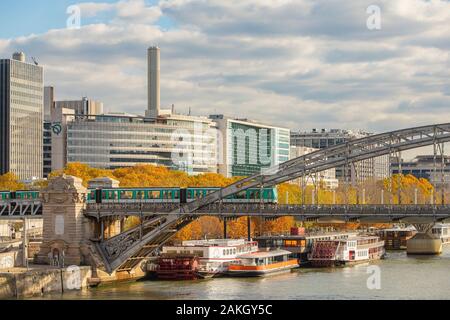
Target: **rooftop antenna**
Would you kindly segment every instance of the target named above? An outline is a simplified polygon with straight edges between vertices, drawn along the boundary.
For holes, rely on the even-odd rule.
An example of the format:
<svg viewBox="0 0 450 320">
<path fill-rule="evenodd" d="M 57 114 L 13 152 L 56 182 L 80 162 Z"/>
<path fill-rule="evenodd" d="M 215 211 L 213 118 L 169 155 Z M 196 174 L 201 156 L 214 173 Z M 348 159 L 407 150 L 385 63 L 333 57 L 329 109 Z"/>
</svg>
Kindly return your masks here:
<svg viewBox="0 0 450 320">
<path fill-rule="evenodd" d="M 35 57 L 31 57 L 32 60 L 37 67 L 39 65 Z"/>
<path fill-rule="evenodd" d="M 191 116 L 191 107 L 189 107 L 189 110 L 188 115 Z"/>
</svg>

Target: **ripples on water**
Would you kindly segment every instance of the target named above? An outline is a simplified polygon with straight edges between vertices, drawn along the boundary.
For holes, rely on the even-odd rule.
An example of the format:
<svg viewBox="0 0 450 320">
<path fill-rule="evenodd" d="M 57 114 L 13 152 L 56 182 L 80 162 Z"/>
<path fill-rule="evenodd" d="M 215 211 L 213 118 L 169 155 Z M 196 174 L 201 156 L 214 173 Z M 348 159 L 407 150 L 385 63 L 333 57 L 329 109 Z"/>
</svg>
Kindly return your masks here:
<svg viewBox="0 0 450 320">
<path fill-rule="evenodd" d="M 370 275 L 367 271 L 368 263 L 349 267 L 329 269 L 318 269 L 304 268 L 288 273 L 261 278 L 221 278 L 205 280 L 169 282 L 163 281 L 142 281 L 105 286 L 81 292 L 66 293 L 62 295 L 53 295 L 42 297 L 46 299 L 155 299 L 161 300 L 180 299 L 192 300 L 251 299 L 261 300 L 280 299 L 431 299 L 448 299 L 450 291 L 450 246 L 446 246 L 442 255 L 436 256 L 407 256 L 405 251 L 393 252 L 388 252 L 386 259 L 370 263 L 380 267 L 381 273 L 381 290 L 368 290 L 367 285 L 367 280 Z"/>
</svg>

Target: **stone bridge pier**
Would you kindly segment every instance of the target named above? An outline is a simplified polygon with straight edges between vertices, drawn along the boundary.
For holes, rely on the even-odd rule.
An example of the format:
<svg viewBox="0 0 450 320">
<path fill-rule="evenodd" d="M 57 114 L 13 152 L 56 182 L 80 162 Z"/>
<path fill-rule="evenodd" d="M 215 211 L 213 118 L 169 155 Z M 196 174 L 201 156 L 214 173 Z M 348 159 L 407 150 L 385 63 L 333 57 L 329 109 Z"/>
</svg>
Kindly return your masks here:
<svg viewBox="0 0 450 320">
<path fill-rule="evenodd" d="M 95 221 L 85 217 L 84 212 L 86 201 L 87 190 L 82 184 L 82 180 L 76 177 L 63 175 L 63 176 L 51 179 L 47 188 L 42 192 L 43 212 L 43 242 L 35 262 L 41 264 L 46 264 L 62 266 L 77 265 L 83 265 L 98 266 L 102 264 L 101 260 L 97 255 L 91 239 L 95 237 L 96 230 Z"/>
<path fill-rule="evenodd" d="M 431 231 L 435 223 L 415 223 L 414 226 L 418 232 L 415 236 L 407 241 L 407 254 L 418 255 L 436 255 L 442 253 L 443 247 L 442 240 L 438 237 L 432 234 Z"/>
</svg>

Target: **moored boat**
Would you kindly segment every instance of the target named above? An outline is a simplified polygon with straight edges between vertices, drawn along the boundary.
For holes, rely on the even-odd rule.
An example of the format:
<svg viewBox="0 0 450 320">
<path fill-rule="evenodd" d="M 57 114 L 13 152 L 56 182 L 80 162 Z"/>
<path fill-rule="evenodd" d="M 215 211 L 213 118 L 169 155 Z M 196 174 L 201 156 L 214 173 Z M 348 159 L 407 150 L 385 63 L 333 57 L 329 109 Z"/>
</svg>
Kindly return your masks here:
<svg viewBox="0 0 450 320">
<path fill-rule="evenodd" d="M 362 263 L 383 258 L 385 254 L 384 241 L 380 240 L 378 236 L 360 236 L 351 238 L 329 241 L 318 241 L 314 243 L 312 251 L 309 256 L 309 259 L 313 267 L 329 267 L 352 264 Z"/>
<path fill-rule="evenodd" d="M 266 251 L 246 254 L 238 256 L 238 260 L 229 265 L 227 274 L 231 276 L 248 277 L 263 276 L 276 273 L 287 272 L 299 266 L 297 259 L 290 258 L 291 252 L 285 250 L 281 250 Z"/>
<path fill-rule="evenodd" d="M 434 225 L 431 231 L 431 233 L 435 236 L 440 238 L 442 242 L 442 244 L 449 244 L 450 242 L 450 224 L 446 223 L 438 223 Z"/>
<path fill-rule="evenodd" d="M 403 250 L 407 248 L 407 241 L 412 238 L 417 234 L 417 230 L 412 226 L 407 227 L 402 228 L 398 227 L 388 229 L 384 229 L 377 232 L 377 234 L 385 243 L 385 249 L 390 250 Z"/>
<path fill-rule="evenodd" d="M 263 249 L 276 248 L 289 251 L 291 252 L 291 257 L 297 259 L 300 265 L 305 265 L 309 264 L 308 255 L 311 251 L 315 241 L 347 239 L 348 238 L 357 236 L 359 232 L 353 231 L 311 231 L 307 232 L 304 228 L 291 228 L 290 234 L 269 234 L 254 238 L 258 242 L 258 246 L 261 250 Z"/>
<path fill-rule="evenodd" d="M 239 255 L 250 253 L 258 251 L 257 242 L 240 239 L 235 240 L 227 239 L 211 239 L 209 240 L 199 240 L 183 241 L 181 245 L 177 246 L 167 246 L 163 248 L 157 269 L 157 275 L 159 279 L 187 279 L 210 278 L 223 275 L 228 269 L 229 263 L 238 260 Z"/>
</svg>

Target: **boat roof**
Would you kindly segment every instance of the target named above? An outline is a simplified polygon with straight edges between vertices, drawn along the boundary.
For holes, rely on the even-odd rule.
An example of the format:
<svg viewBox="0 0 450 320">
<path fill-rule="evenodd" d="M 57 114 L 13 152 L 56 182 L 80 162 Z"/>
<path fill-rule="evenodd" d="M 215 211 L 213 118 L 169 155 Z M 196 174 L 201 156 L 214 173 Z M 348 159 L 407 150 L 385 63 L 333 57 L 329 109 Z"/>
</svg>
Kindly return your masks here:
<svg viewBox="0 0 450 320">
<path fill-rule="evenodd" d="M 239 255 L 238 258 L 247 259 L 263 258 L 267 258 L 277 256 L 286 255 L 290 255 L 291 253 L 290 251 L 277 249 L 278 250 L 265 251 L 261 251 L 247 254 Z"/>
<path fill-rule="evenodd" d="M 413 226 L 410 226 L 406 227 L 397 227 L 385 229 L 380 230 L 382 231 L 416 231 L 416 228 Z"/>
<path fill-rule="evenodd" d="M 184 241 L 182 242 L 182 246 L 191 247 L 208 246 L 206 247 L 213 246 L 227 247 L 230 246 L 238 246 L 242 245 L 255 243 L 255 241 L 249 241 L 245 239 L 207 239 L 205 240 L 190 240 Z"/>
<path fill-rule="evenodd" d="M 355 231 L 345 231 L 339 232 L 341 231 L 337 231 L 335 232 L 329 232 L 317 233 L 315 232 L 305 233 L 302 235 L 269 235 L 261 236 L 256 238 L 257 240 L 274 239 L 307 239 L 305 238 L 311 239 L 324 237 L 333 236 L 342 236 L 347 235 L 353 237 L 357 236 L 359 232 Z"/>
<path fill-rule="evenodd" d="M 450 224 L 448 223 L 437 223 L 432 227 L 435 228 L 446 228 L 450 227 Z"/>
<path fill-rule="evenodd" d="M 361 240 L 374 239 L 378 239 L 381 237 L 377 236 L 368 236 L 360 235 L 362 236 L 351 237 L 353 238 L 341 239 L 336 239 L 336 241 L 348 241 Z"/>
</svg>

